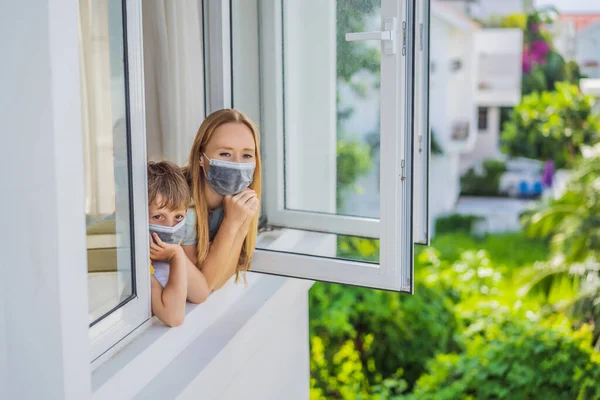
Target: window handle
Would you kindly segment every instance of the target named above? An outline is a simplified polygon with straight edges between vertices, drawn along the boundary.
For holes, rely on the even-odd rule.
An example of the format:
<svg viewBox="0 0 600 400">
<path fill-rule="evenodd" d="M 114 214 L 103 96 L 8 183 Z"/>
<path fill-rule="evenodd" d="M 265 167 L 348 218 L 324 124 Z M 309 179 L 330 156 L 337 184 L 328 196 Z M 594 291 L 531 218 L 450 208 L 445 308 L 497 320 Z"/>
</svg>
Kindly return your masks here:
<svg viewBox="0 0 600 400">
<path fill-rule="evenodd" d="M 384 31 L 361 32 L 345 33 L 345 41 L 355 41 L 378 40 L 383 42 L 384 46 L 384 54 L 396 54 L 396 37 L 397 21 L 395 17 L 384 18 Z"/>
</svg>

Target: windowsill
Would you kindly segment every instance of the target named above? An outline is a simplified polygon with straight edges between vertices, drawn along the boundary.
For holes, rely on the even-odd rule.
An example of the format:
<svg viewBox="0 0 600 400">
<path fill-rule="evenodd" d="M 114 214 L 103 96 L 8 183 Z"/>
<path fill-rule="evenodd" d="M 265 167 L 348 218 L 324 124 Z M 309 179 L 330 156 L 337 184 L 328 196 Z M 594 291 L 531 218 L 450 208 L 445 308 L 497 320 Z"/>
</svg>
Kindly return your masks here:
<svg viewBox="0 0 600 400">
<path fill-rule="evenodd" d="M 158 375 L 187 349 L 199 355 L 194 361 L 194 367 L 199 373 L 217 356 L 256 313 L 279 293 L 291 291 L 296 292 L 307 291 L 314 282 L 259 274 L 249 272 L 247 288 L 242 284 L 234 285 L 232 281 L 220 290 L 213 293 L 206 302 L 200 305 L 187 304 L 185 323 L 180 327 L 170 329 L 154 318 L 150 321 L 149 326 L 127 345 L 95 369 L 92 373 L 92 389 L 94 398 L 133 398 L 154 380 Z"/>
</svg>

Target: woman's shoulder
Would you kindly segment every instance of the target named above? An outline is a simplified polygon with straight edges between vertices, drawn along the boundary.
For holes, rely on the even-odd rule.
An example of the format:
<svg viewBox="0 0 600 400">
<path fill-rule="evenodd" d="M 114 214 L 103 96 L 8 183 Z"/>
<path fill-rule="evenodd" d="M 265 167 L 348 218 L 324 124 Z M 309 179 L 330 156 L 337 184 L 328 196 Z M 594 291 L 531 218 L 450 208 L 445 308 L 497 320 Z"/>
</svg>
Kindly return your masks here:
<svg viewBox="0 0 600 400">
<path fill-rule="evenodd" d="M 185 236 L 181 244 L 184 245 L 191 245 L 197 243 L 196 220 L 196 214 L 194 208 L 190 206 L 186 213 L 186 221 L 185 223 L 186 227 L 186 231 Z"/>
</svg>

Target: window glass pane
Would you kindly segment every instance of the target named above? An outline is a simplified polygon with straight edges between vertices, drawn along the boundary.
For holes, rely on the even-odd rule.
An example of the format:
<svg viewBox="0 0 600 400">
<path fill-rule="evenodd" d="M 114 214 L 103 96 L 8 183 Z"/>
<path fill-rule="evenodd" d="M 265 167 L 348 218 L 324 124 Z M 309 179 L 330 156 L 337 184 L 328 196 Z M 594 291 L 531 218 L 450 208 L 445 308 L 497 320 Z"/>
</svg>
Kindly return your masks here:
<svg viewBox="0 0 600 400">
<path fill-rule="evenodd" d="M 376 218 L 379 218 L 380 69 L 380 41 L 345 42 L 345 33 L 381 30 L 380 0 L 343 0 L 333 1 L 311 0 L 297 0 L 283 2 L 284 137 L 285 159 L 285 209 Z"/>
<path fill-rule="evenodd" d="M 88 264 L 89 308 L 89 321 L 91 325 L 135 294 L 131 243 L 130 182 L 126 95 L 124 21 L 121 1 L 111 0 L 80 0 L 81 64 L 85 176 L 85 199 Z"/>
<path fill-rule="evenodd" d="M 478 129 L 481 133 L 485 133 L 486 130 L 487 132 L 488 126 L 488 108 L 486 107 L 479 107 L 478 110 Z"/>
<path fill-rule="evenodd" d="M 265 230 L 261 231 L 257 241 L 257 249 L 285 252 L 302 255 L 307 255 L 330 258 L 347 259 L 345 260 L 370 262 L 375 264 L 379 263 L 379 255 L 380 247 L 379 240 L 352 236 L 285 228 L 283 229 Z"/>
</svg>

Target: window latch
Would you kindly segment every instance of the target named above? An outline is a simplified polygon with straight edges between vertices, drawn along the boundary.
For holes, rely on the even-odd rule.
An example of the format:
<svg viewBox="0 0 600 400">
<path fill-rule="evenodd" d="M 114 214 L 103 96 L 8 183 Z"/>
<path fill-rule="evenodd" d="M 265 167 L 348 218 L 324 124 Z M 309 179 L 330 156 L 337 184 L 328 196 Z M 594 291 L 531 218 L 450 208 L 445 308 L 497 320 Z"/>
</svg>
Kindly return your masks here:
<svg viewBox="0 0 600 400">
<path fill-rule="evenodd" d="M 384 31 L 379 31 L 365 32 L 345 33 L 345 41 L 357 41 L 378 40 L 383 42 L 384 54 L 396 54 L 397 21 L 395 17 L 386 17 L 384 20 Z"/>
</svg>

